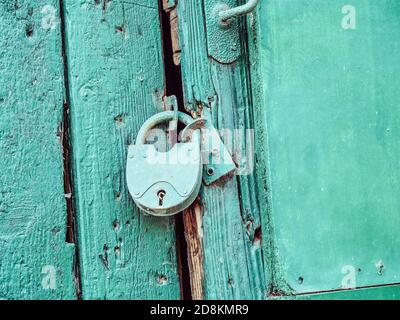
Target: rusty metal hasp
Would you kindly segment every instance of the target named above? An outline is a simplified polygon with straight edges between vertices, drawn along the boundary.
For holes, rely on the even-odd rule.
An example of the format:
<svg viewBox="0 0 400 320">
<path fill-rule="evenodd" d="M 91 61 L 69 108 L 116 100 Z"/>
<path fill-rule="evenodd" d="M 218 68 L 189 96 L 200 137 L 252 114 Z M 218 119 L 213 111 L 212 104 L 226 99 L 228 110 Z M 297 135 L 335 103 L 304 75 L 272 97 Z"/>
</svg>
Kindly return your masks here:
<svg viewBox="0 0 400 320">
<path fill-rule="evenodd" d="M 203 128 L 202 141 L 202 155 L 204 167 L 203 172 L 203 181 L 205 185 L 210 185 L 222 178 L 228 175 L 237 169 L 231 155 L 221 138 L 217 129 L 212 125 L 212 121 L 207 121 Z M 211 115 L 207 111 L 203 111 L 203 115 L 206 119 L 210 119 Z"/>
</svg>

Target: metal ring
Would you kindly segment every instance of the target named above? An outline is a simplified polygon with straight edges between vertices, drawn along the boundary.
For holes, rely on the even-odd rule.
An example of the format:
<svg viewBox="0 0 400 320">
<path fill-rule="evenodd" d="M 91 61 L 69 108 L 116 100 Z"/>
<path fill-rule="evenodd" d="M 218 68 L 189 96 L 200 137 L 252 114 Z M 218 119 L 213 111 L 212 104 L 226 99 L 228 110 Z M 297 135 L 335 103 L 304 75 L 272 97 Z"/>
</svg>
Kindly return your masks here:
<svg viewBox="0 0 400 320">
<path fill-rule="evenodd" d="M 143 125 L 139 131 L 136 141 L 136 145 L 146 144 L 146 140 L 147 134 L 151 129 L 158 125 L 168 121 L 177 120 L 182 123 L 188 126 L 193 122 L 193 119 L 188 115 L 182 112 L 169 111 L 165 111 L 160 113 L 156 114 L 148 119 Z M 200 138 L 200 132 L 196 130 L 195 134 L 199 136 L 195 138 Z"/>
</svg>

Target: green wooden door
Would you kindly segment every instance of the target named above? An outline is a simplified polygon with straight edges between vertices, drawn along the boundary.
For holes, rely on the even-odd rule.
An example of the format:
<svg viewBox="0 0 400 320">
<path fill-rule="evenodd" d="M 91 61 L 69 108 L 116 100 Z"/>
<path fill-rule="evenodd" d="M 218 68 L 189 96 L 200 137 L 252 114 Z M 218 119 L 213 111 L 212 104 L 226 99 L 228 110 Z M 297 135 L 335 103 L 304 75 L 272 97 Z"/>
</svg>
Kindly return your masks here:
<svg viewBox="0 0 400 320">
<path fill-rule="evenodd" d="M 400 278 L 400 257 L 398 253 L 400 224 L 399 206 L 400 202 L 400 144 L 399 79 L 400 65 L 400 6 L 398 1 L 352 1 L 350 5 L 344 5 L 342 1 L 270 1 L 261 1 L 259 25 L 258 55 L 260 65 L 258 82 L 263 93 L 257 109 L 260 121 L 259 132 L 264 135 L 258 139 L 267 170 L 268 210 L 269 219 L 264 222 L 264 235 L 271 237 L 272 247 L 275 263 L 272 268 L 274 289 L 282 293 L 307 293 L 335 290 L 343 288 L 375 286 L 398 283 Z"/>
<path fill-rule="evenodd" d="M 164 299 L 179 299 L 181 295 L 178 277 L 174 219 L 155 219 L 140 214 L 131 200 L 126 187 L 125 164 L 127 146 L 133 142 L 142 123 L 151 115 L 163 109 L 164 75 L 159 2 L 146 0 L 127 3 L 120 1 L 10 1 L 0 2 L 0 152 L 0 246 L 2 253 L 0 259 L 0 299 Z"/>
<path fill-rule="evenodd" d="M 339 1 L 261 0 L 256 11 L 236 22 L 235 27 L 215 40 L 210 34 L 212 9 L 220 0 L 141 0 L 130 2 L 116 0 L 6 1 L 0 3 L 0 290 L 0 299 L 268 299 L 296 297 L 304 299 L 399 299 L 400 257 L 398 247 L 400 191 L 399 104 L 400 6 L 396 0 L 355 0 L 347 5 Z M 134 204 L 127 189 L 125 172 L 127 147 L 134 142 L 141 124 L 152 115 L 170 107 L 164 98 L 175 95 L 180 111 L 204 116 L 219 130 L 239 170 L 201 189 L 199 197 L 191 207 L 175 217 L 157 218 L 144 215 Z M 242 0 L 225 0 L 232 6 L 243 4 Z M 235 135 L 223 135 L 224 129 L 240 135 L 239 144 Z"/>
<path fill-rule="evenodd" d="M 226 177 L 209 186 L 204 186 L 201 192 L 201 200 L 188 212 L 184 214 L 185 229 L 193 231 L 187 234 L 189 267 L 192 276 L 192 294 L 193 298 L 214 299 L 264 299 L 266 290 L 265 271 L 261 247 L 261 226 L 262 212 L 259 207 L 255 170 L 245 175 L 237 175 Z M 178 1 L 177 14 L 179 18 L 179 38 L 184 100 L 184 108 L 189 111 L 202 110 L 217 129 L 241 132 L 254 127 L 254 115 L 252 111 L 252 104 L 250 76 L 248 66 L 248 55 L 243 52 L 234 64 L 222 64 L 210 57 L 207 45 L 207 35 L 200 31 L 206 29 L 207 7 L 205 1 Z M 239 154 L 246 152 L 246 145 L 251 139 L 251 135 L 240 135 L 242 142 L 239 146 L 228 139 L 235 139 L 232 133 L 225 141 L 237 165 L 241 166 Z M 242 23 L 240 45 L 245 51 L 247 39 L 245 25 Z M 197 243 L 202 243 L 200 254 Z"/>
<path fill-rule="evenodd" d="M 180 297 L 175 248 L 175 227 L 173 218 L 157 219 L 140 214 L 130 198 L 126 185 L 125 169 L 128 144 L 133 143 L 140 126 L 148 117 L 163 109 L 162 100 L 164 93 L 164 76 L 158 0 L 142 0 L 134 3 L 99 1 L 85 1 L 65 0 L 64 5 L 68 66 L 68 80 L 70 96 L 71 140 L 73 151 L 73 174 L 75 194 L 82 291 L 85 299 L 176 299 Z"/>
<path fill-rule="evenodd" d="M 67 214 L 64 184 L 63 152 L 62 147 L 64 133 L 63 114 L 65 95 L 63 69 L 61 30 L 57 25 L 59 14 L 58 1 L 49 0 L 45 1 L 40 0 L 32 2 L 0 1 L 0 207 L 0 299 L 72 299 L 76 297 L 73 274 L 74 258 L 74 244 L 66 243 L 67 225 Z"/>
</svg>

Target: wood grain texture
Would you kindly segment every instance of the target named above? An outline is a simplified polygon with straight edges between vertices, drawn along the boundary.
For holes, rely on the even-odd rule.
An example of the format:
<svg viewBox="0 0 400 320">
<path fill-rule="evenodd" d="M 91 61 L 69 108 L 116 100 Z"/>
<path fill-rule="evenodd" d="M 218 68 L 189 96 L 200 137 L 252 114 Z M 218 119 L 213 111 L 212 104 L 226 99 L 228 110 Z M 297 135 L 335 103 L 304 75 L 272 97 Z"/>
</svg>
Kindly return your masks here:
<svg viewBox="0 0 400 320">
<path fill-rule="evenodd" d="M 142 123 L 149 117 L 162 109 L 163 86 L 164 82 L 158 0 L 144 0 L 132 2 L 119 1 L 65 0 L 64 4 L 66 23 L 69 77 L 70 82 L 72 133 L 75 180 L 75 197 L 78 218 L 83 298 L 88 299 L 180 299 L 176 261 L 175 238 L 175 227 L 173 218 L 152 218 L 139 213 L 128 193 L 126 186 L 125 171 L 127 146 L 133 142 Z"/>
<path fill-rule="evenodd" d="M 74 245 L 66 243 L 66 203 L 64 193 L 62 147 L 60 140 L 63 120 L 64 84 L 61 37 L 58 0 L 17 1 L 0 1 L 0 4 L 0 183 L 0 299 L 72 299 L 76 298 L 73 271 Z"/>
<path fill-rule="evenodd" d="M 261 246 L 261 215 L 256 194 L 257 186 L 256 172 L 252 171 L 249 175 L 238 177 L 234 176 L 228 177 L 208 187 L 204 187 L 201 193 L 203 212 L 202 226 L 204 258 L 204 277 L 203 286 L 205 299 L 264 299 L 266 288 L 263 257 Z M 246 56 L 247 41 L 246 32 L 242 24 L 241 28 L 243 55 L 235 64 L 222 65 L 208 57 L 204 31 L 205 27 L 205 14 L 202 1 L 181 0 L 178 4 L 178 15 L 180 32 L 181 56 L 181 65 L 184 82 L 185 106 L 188 110 L 196 110 L 207 109 L 211 113 L 214 126 L 220 129 L 253 129 L 253 120 L 249 71 Z M 245 139 L 241 147 L 232 150 L 236 162 L 240 162 L 239 154 L 249 141 Z M 232 145 L 232 141 L 225 141 L 228 145 Z M 196 294 L 196 288 L 192 288 L 193 294 Z M 186 229 L 190 229 L 191 225 L 185 225 Z M 194 222 L 185 221 L 186 224 Z"/>
<path fill-rule="evenodd" d="M 196 3 L 190 3 L 187 1 L 179 1 L 177 7 L 179 35 L 180 39 L 180 48 L 184 53 L 181 57 L 182 75 L 184 90 L 184 101 L 185 107 L 189 110 L 197 110 L 199 106 L 209 106 L 215 99 L 215 93 L 210 72 L 208 56 L 205 50 L 207 41 L 205 31 L 205 24 L 202 1 L 196 1 Z"/>
<path fill-rule="evenodd" d="M 267 147 L 268 138 L 265 121 L 266 119 L 266 111 L 264 107 L 264 94 L 263 71 L 260 67 L 261 54 L 260 45 L 261 32 L 260 19 L 260 4 L 257 9 L 251 14 L 247 20 L 247 31 L 248 39 L 247 44 L 248 66 L 250 73 L 251 98 L 253 125 L 255 129 L 254 135 L 255 169 L 257 174 L 246 181 L 251 184 L 246 188 L 242 188 L 242 192 L 248 192 L 256 196 L 257 201 L 261 215 L 261 221 L 262 239 L 261 244 L 263 255 L 266 294 L 265 298 L 285 296 L 288 291 L 287 285 L 278 266 L 279 261 L 277 257 L 277 253 L 274 235 L 274 225 L 270 215 L 272 202 L 271 193 L 269 192 L 270 180 L 270 174 L 269 159 Z"/>
<path fill-rule="evenodd" d="M 200 300 L 204 299 L 204 290 L 203 286 L 204 280 L 204 253 L 202 241 L 203 236 L 202 221 L 202 216 L 203 214 L 201 205 L 196 201 L 195 204 L 184 212 L 183 216 L 185 232 L 185 238 L 187 245 L 187 253 L 191 291 L 191 298 L 194 300 Z"/>
</svg>

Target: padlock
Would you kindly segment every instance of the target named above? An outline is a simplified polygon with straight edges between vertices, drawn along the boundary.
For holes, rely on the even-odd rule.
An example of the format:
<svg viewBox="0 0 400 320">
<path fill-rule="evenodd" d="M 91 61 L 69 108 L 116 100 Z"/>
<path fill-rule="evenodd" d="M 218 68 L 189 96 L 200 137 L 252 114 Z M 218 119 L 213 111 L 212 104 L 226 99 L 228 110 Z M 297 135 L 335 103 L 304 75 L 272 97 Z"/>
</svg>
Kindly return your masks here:
<svg viewBox="0 0 400 320">
<path fill-rule="evenodd" d="M 129 191 L 134 201 L 138 207 L 150 215 L 159 216 L 170 216 L 178 213 L 189 207 L 197 197 L 201 186 L 203 169 L 201 154 L 201 131 L 197 129 L 193 131 L 189 141 L 182 141 L 176 144 L 167 152 L 160 152 L 155 149 L 154 145 L 146 144 L 146 138 L 150 130 L 163 123 L 175 119 L 189 127 L 195 121 L 188 115 L 182 112 L 166 111 L 155 115 L 146 121 L 140 130 L 137 137 L 135 145 L 131 145 L 128 150 L 127 171 L 127 183 Z"/>
</svg>

